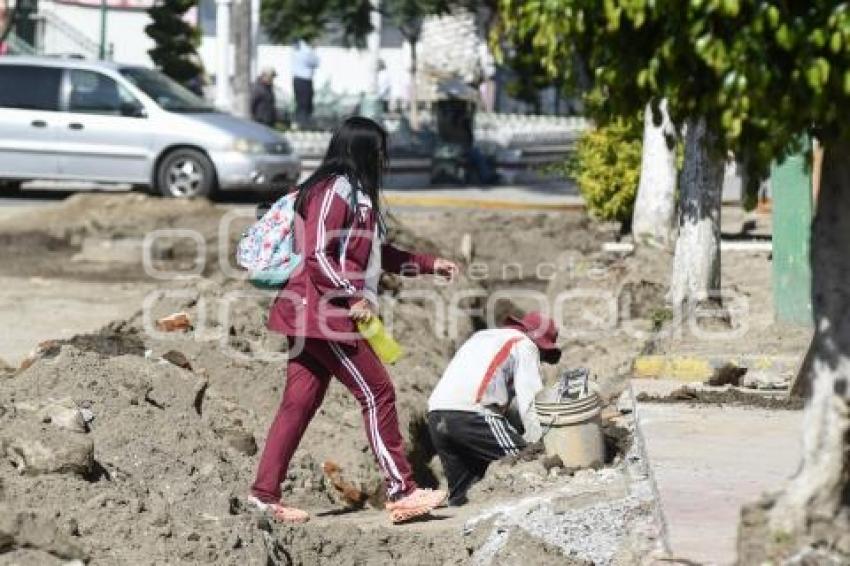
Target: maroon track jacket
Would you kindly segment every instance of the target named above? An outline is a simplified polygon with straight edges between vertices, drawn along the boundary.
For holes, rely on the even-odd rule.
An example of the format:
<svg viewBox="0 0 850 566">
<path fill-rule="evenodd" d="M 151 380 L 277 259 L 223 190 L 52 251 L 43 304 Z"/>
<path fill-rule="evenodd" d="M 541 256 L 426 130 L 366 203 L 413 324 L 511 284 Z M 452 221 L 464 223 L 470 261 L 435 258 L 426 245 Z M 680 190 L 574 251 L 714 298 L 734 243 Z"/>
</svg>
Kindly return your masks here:
<svg viewBox="0 0 850 566">
<path fill-rule="evenodd" d="M 302 262 L 275 299 L 269 312 L 268 328 L 288 336 L 316 338 L 345 343 L 353 343 L 357 338 L 355 326 L 349 317 L 348 307 L 362 297 L 376 228 L 377 218 L 368 196 L 357 190 L 356 210 L 352 212 L 351 185 L 344 176 L 336 176 L 320 182 L 312 189 L 305 206 L 305 218 L 297 216 L 295 238 L 297 251 L 302 255 Z M 434 256 L 403 251 L 385 243 L 380 246 L 382 270 L 394 273 L 413 271 L 420 273 L 433 273 Z"/>
</svg>

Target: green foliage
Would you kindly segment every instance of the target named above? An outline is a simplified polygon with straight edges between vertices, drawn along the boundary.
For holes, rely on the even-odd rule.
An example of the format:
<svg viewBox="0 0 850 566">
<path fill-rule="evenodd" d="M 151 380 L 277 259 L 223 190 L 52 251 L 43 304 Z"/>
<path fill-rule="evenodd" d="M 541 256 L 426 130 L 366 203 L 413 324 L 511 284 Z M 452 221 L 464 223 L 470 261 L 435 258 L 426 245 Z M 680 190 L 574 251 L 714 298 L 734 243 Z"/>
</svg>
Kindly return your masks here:
<svg viewBox="0 0 850 566">
<path fill-rule="evenodd" d="M 365 39 L 372 29 L 370 20 L 371 4 L 369 0 L 263 0 L 261 7 L 261 21 L 265 30 L 271 39 L 278 43 L 287 44 L 299 39 L 314 40 L 327 30 L 332 23 L 338 25 L 346 44 L 361 47 L 365 46 Z"/>
<path fill-rule="evenodd" d="M 373 28 L 370 19 L 372 8 L 371 0 L 263 0 L 261 8 L 261 19 L 264 29 L 273 40 L 279 43 L 289 43 L 299 39 L 314 40 L 332 27 L 337 27 L 341 30 L 344 42 L 349 45 L 360 47 L 365 46 L 366 38 Z M 446 12 L 452 3 L 448 0 L 381 0 L 380 7 L 382 14 L 400 28 L 405 38 L 414 42 L 418 40 L 424 16 Z"/>
<path fill-rule="evenodd" d="M 533 48 L 551 77 L 559 77 L 577 86 L 583 69 L 594 79 L 590 95 L 603 102 L 595 110 L 604 117 L 634 115 L 649 100 L 668 99 L 671 117 L 679 124 L 690 117 L 705 117 L 709 129 L 716 133 L 718 152 L 731 150 L 744 159 L 751 179 L 757 180 L 766 173 L 769 162 L 799 148 L 800 133 L 812 132 L 822 138 L 850 136 L 850 121 L 841 119 L 843 110 L 850 106 L 850 5 L 832 0 L 808 0 L 804 2 L 769 0 L 500 0 L 500 22 L 509 37 L 531 35 Z M 564 64 L 581 60 L 581 65 Z"/>
<path fill-rule="evenodd" d="M 594 217 L 604 220 L 612 220 L 628 222 L 631 218 L 639 181 L 641 161 L 641 125 L 639 121 L 619 119 L 611 123 L 586 132 L 578 142 L 575 155 L 566 165 L 566 172 L 575 178 L 581 193 L 584 198 L 590 212 Z"/>
<path fill-rule="evenodd" d="M 147 52 L 156 67 L 174 80 L 183 83 L 197 77 L 202 71 L 196 49 L 200 44 L 200 33 L 198 29 L 186 22 L 183 18 L 186 12 L 197 5 L 197 0 L 163 0 L 147 10 L 153 22 L 145 27 L 146 34 L 154 40 L 156 46 Z"/>
</svg>

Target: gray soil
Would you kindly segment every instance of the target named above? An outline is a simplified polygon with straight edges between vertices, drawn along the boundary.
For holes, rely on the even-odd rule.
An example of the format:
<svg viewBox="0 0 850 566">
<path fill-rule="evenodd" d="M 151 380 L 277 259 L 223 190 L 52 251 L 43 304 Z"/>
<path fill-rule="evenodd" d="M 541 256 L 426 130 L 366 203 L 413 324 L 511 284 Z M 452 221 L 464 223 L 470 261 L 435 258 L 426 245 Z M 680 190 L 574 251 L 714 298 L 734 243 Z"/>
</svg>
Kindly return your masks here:
<svg viewBox="0 0 850 566">
<path fill-rule="evenodd" d="M 642 392 L 637 395 L 637 402 L 660 403 L 710 404 L 740 406 L 768 409 L 785 410 L 802 410 L 805 403 L 803 398 L 788 397 L 786 393 L 770 394 L 750 392 L 732 387 L 724 389 L 713 390 L 684 386 L 664 396 L 657 396 Z"/>
<path fill-rule="evenodd" d="M 393 527 L 382 509 L 380 480 L 363 432 L 359 406 L 344 388 L 335 382 L 302 441 L 283 486 L 285 501 L 309 509 L 314 518 L 303 527 L 273 524 L 246 505 L 245 498 L 269 422 L 276 411 L 284 381 L 282 339 L 264 330 L 270 297 L 254 292 L 242 281 L 224 277 L 217 262 L 218 221 L 227 210 L 202 201 L 174 202 L 133 195 L 77 195 L 51 209 L 13 217 L 0 227 L 0 277 L 57 279 L 70 286 L 95 281 L 135 282 L 155 290 L 148 298 L 151 318 L 185 310 L 194 323 L 188 333 L 150 334 L 142 311 L 120 317 L 100 330 L 68 336 L 44 346 L 27 369 L 0 372 L 0 563 L 59 564 L 74 558 L 93 564 L 435 564 L 516 564 L 632 564 L 658 548 L 658 527 L 644 458 L 631 439 L 630 420 L 607 408 L 608 461 L 600 470 L 567 470 L 541 458 L 495 464 L 487 478 L 471 491 L 469 506 L 440 510 L 429 520 Z M 459 330 L 455 337 L 432 332 L 434 316 L 427 303 L 405 295 L 404 290 L 435 288 L 447 305 L 458 289 L 483 294 L 526 286 L 548 297 L 589 286 L 612 297 L 618 310 L 613 320 L 601 319 L 574 300 L 563 308 L 569 346 L 558 369 L 580 365 L 591 367 L 604 398 L 616 400 L 632 358 L 639 352 L 661 298 L 668 258 L 661 255 L 622 258 L 601 253 L 598 245 L 612 234 L 609 227 L 592 225 L 577 215 L 477 213 L 462 211 L 435 216 L 406 213 L 393 222 L 393 238 L 403 247 L 438 250 L 462 259 L 462 234 L 470 233 L 475 246 L 471 259 L 494 267 L 511 260 L 526 269 L 522 276 L 471 278 L 468 273 L 451 285 L 434 286 L 430 279 L 386 279 L 383 300 L 396 300 L 393 331 L 407 353 L 392 369 L 401 422 L 418 481 L 425 486 L 443 484 L 439 462 L 429 448 L 422 420 L 427 398 L 446 363 L 462 340 L 492 317 L 529 308 L 522 297 L 511 296 L 496 305 L 469 304 L 452 313 Z M 145 276 L 134 248 L 149 230 L 166 227 L 192 228 L 208 239 L 207 264 L 200 276 L 158 283 Z M 326 459 L 338 463 L 349 480 L 374 497 L 363 510 L 346 509 L 320 469 Z M 194 251 L 175 241 L 159 253 L 162 268 L 188 267 Z M 556 267 L 553 277 L 530 275 L 536 262 L 552 260 Z M 509 223 L 522 227 L 509 236 L 495 227 Z M 240 228 L 235 225 L 225 236 L 231 249 Z M 110 246 L 85 244 L 94 240 L 123 243 Z"/>
</svg>

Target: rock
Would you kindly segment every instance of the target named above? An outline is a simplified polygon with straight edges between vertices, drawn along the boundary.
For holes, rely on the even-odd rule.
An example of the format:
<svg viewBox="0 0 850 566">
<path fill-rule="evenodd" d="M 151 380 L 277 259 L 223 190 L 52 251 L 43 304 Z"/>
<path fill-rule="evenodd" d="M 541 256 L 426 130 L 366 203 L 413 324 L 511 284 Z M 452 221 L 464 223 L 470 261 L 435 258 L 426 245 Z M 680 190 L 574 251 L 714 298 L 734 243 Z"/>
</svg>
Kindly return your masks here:
<svg viewBox="0 0 850 566">
<path fill-rule="evenodd" d="M 713 372 L 706 383 L 707 385 L 716 386 L 722 386 L 727 385 L 740 386 L 742 381 L 743 376 L 747 373 L 747 368 L 738 366 L 730 362 L 714 368 Z"/>
<path fill-rule="evenodd" d="M 191 326 L 191 321 L 187 313 L 183 312 L 178 312 L 159 319 L 155 323 L 157 330 L 161 332 L 184 331 L 189 330 Z"/>
<path fill-rule="evenodd" d="M 498 550 L 494 554 L 490 563 L 507 565 L 524 564 L 539 566 L 592 566 L 593 562 L 565 554 L 560 548 L 556 547 L 518 527 L 514 527 L 509 532 Z"/>
<path fill-rule="evenodd" d="M 63 430 L 82 433 L 87 432 L 87 423 L 83 415 L 80 410 L 72 399 L 67 397 L 57 400 L 49 399 L 41 403 L 30 403 L 22 402 L 15 405 L 16 410 L 23 412 L 31 412 L 36 415 L 41 422 L 51 424 Z"/>
<path fill-rule="evenodd" d="M 225 427 L 227 428 L 216 429 L 215 433 L 234 449 L 243 454 L 249 456 L 254 456 L 258 451 L 258 446 L 253 435 L 240 427 Z"/>
<path fill-rule="evenodd" d="M 21 423 L 3 431 L 0 440 L 0 452 L 4 453 L 20 473 L 26 475 L 55 474 L 71 474 L 86 475 L 91 473 L 94 464 L 93 449 L 93 441 L 87 436 L 65 430 L 44 429 L 31 423 Z"/>
<path fill-rule="evenodd" d="M 41 551 L 48 554 L 57 559 L 72 560 L 86 560 L 87 556 L 81 547 L 64 534 L 55 522 L 30 512 L 20 512 L 16 514 L 8 513 L 0 514 L 0 551 L 5 557 L 5 552 L 16 549 L 29 549 Z M 45 564 L 44 560 L 34 563 Z M 19 562 L 23 564 L 28 562 Z"/>
<path fill-rule="evenodd" d="M 192 371 L 192 366 L 187 357 L 182 352 L 175 350 L 170 350 L 162 355 L 162 359 L 167 361 L 177 366 L 187 370 Z"/>
</svg>

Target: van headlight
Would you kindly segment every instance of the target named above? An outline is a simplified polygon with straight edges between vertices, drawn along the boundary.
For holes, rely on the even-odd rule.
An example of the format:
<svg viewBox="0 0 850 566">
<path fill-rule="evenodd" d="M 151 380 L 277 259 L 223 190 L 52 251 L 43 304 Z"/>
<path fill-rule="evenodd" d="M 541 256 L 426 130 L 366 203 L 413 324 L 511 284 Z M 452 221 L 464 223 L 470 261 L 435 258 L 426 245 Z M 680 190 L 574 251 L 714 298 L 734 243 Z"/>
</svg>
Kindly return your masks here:
<svg viewBox="0 0 850 566">
<path fill-rule="evenodd" d="M 238 152 L 249 154 L 261 154 L 266 152 L 265 146 L 262 142 L 242 138 L 234 140 L 233 149 Z"/>
</svg>

